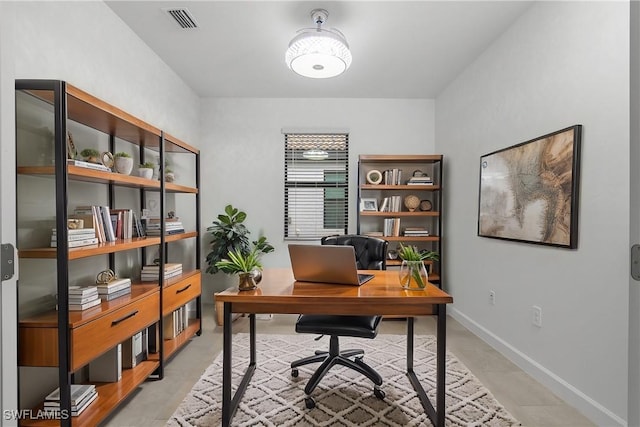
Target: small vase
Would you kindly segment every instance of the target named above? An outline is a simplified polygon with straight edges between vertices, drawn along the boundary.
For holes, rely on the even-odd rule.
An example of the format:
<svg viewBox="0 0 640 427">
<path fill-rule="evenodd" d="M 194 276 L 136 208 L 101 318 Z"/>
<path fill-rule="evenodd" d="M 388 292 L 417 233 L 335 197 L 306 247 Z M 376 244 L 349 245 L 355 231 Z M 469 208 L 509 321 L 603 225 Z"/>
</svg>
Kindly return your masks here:
<svg viewBox="0 0 640 427">
<path fill-rule="evenodd" d="M 423 290 L 428 282 L 428 275 L 423 261 L 409 261 L 403 260 L 399 272 L 400 283 L 403 288 L 410 290 Z"/>
<path fill-rule="evenodd" d="M 248 273 L 241 273 L 238 275 L 239 279 L 239 285 L 238 287 L 240 291 L 248 290 L 252 290 L 258 287 L 255 281 L 254 275 L 253 271 Z"/>
<path fill-rule="evenodd" d="M 147 179 L 152 179 L 154 170 L 150 168 L 139 168 L 138 171 L 139 176 L 144 178 Z"/>
<path fill-rule="evenodd" d="M 115 158 L 115 163 L 114 165 L 117 172 L 121 174 L 129 175 L 131 172 L 133 168 L 133 159 L 129 157 L 123 157 L 119 156 Z"/>
</svg>

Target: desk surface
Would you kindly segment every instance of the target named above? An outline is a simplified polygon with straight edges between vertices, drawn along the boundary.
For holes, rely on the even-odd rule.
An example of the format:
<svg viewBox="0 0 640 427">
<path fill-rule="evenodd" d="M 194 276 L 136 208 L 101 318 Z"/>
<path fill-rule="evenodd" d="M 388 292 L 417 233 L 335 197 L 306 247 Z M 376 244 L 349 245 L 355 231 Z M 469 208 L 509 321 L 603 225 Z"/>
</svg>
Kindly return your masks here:
<svg viewBox="0 0 640 427">
<path fill-rule="evenodd" d="M 232 312 L 257 313 L 326 314 L 363 315 L 392 315 L 409 316 L 434 314 L 434 304 L 448 304 L 453 302 L 453 298 L 444 291 L 429 283 L 424 290 L 413 291 L 403 289 L 400 285 L 397 271 L 364 270 L 360 272 L 375 274 L 374 278 L 360 287 L 354 286 L 301 282 L 295 282 L 290 268 L 282 269 L 266 269 L 257 290 L 241 291 L 234 287 L 215 294 L 215 301 L 232 303 Z"/>
</svg>

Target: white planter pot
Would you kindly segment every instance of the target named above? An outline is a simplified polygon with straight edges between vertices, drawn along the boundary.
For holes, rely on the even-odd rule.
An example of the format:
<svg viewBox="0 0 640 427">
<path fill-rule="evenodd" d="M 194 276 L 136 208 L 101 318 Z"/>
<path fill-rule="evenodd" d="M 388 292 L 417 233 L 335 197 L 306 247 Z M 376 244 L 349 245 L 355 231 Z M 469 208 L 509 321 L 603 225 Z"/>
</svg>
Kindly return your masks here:
<svg viewBox="0 0 640 427">
<path fill-rule="evenodd" d="M 127 175 L 131 174 L 133 167 L 133 159 L 129 157 L 116 157 L 114 165 L 116 172 Z"/>
<path fill-rule="evenodd" d="M 139 168 L 138 171 L 139 176 L 146 179 L 152 179 L 153 175 L 153 171 L 154 172 L 152 168 Z"/>
</svg>

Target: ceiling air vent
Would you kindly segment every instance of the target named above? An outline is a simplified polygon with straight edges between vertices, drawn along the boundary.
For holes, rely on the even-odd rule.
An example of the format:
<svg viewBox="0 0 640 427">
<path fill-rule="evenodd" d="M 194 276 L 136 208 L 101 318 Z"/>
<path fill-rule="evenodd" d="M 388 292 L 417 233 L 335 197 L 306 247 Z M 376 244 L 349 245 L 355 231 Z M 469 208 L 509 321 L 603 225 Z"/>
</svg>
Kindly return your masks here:
<svg viewBox="0 0 640 427">
<path fill-rule="evenodd" d="M 184 29 L 188 29 L 197 28 L 198 26 L 197 22 L 191 14 L 188 9 L 184 8 L 163 8 L 164 12 L 166 13 L 176 21 L 180 27 Z"/>
</svg>

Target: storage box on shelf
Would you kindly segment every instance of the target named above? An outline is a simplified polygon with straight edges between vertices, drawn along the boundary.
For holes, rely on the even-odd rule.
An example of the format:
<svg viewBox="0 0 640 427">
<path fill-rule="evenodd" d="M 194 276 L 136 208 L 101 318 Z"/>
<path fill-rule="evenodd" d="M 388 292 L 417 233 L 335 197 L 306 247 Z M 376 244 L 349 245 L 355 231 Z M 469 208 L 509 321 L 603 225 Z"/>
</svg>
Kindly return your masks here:
<svg viewBox="0 0 640 427">
<path fill-rule="evenodd" d="M 387 260 L 387 266 L 391 269 L 400 265 L 401 261 L 394 252 L 399 245 L 412 245 L 421 250 L 436 251 L 440 257 L 440 261 L 426 261 L 430 281 L 442 287 L 442 207 L 442 199 L 443 155 L 360 155 L 358 166 L 358 200 L 357 233 L 377 236 L 389 241 L 390 254 Z"/>
<path fill-rule="evenodd" d="M 18 250 L 21 266 L 21 278 L 18 289 L 18 366 L 26 367 L 18 379 L 28 382 L 32 391 L 40 376 L 51 376 L 51 369 L 39 371 L 39 367 L 58 367 L 59 403 L 48 402 L 46 406 L 75 411 L 76 416 L 65 419 L 41 419 L 21 420 L 20 425 L 98 425 L 132 392 L 152 374 L 161 379 L 166 358 L 201 330 L 199 206 L 199 150 L 130 115 L 62 81 L 46 80 L 21 80 L 16 82 L 16 121 Z M 88 167 L 77 161 L 67 162 L 69 155 L 87 141 L 101 145 L 110 153 L 123 150 L 138 154 L 141 164 L 146 156 L 156 156 L 162 160 L 168 155 L 187 156 L 191 166 L 185 169 L 182 180 L 173 175 L 174 183 L 111 172 L 111 168 Z M 191 216 L 188 229 L 171 235 L 144 236 L 133 215 L 140 214 L 150 193 L 160 194 L 161 217 L 166 217 L 166 195 L 187 195 L 192 201 L 184 213 Z M 112 383 L 95 383 L 96 399 L 79 407 L 71 399 L 71 380 L 85 378 L 90 381 L 88 364 L 127 344 L 129 361 Z M 174 304 L 172 291 L 180 303 L 195 307 L 195 313 L 184 330 L 168 344 L 161 345 L 162 315 Z M 160 269 L 170 257 L 179 257 L 189 268 L 168 280 L 158 274 L 156 281 L 142 282 L 136 278 L 150 254 L 160 253 Z M 106 268 L 117 272 L 119 267 L 134 272 L 124 288 L 111 293 L 105 285 L 93 296 L 72 287 L 90 285 L 97 272 Z M 46 396 L 54 390 L 41 389 L 37 395 L 21 395 L 20 408 L 44 409 Z M 75 247 L 73 234 L 83 234 L 69 227 L 93 229 L 99 242 Z M 92 205 L 110 209 L 110 215 L 99 218 L 94 215 Z M 113 227 L 109 238 L 99 238 L 99 221 L 104 228 Z M 84 300 L 96 295 L 97 305 L 83 309 Z M 179 246 L 188 241 L 192 251 L 173 250 L 172 246 Z M 137 347 L 144 335 L 144 353 Z M 67 137 L 69 129 L 74 129 L 75 140 Z M 135 355 L 131 348 L 137 336 Z M 74 212 L 82 207 L 92 210 Z M 160 230 L 167 230 L 162 220 Z"/>
</svg>

